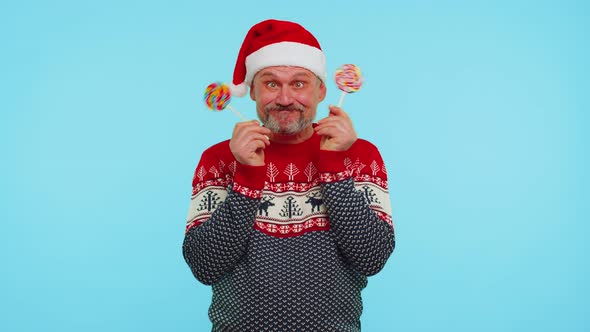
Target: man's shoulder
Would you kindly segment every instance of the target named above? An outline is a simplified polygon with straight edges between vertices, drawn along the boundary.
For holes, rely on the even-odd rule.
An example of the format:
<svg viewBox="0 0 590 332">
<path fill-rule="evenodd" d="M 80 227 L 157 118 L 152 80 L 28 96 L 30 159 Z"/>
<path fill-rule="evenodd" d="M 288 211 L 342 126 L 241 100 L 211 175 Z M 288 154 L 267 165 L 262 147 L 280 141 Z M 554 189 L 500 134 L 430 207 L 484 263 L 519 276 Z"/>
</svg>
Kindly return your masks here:
<svg viewBox="0 0 590 332">
<path fill-rule="evenodd" d="M 235 158 L 232 153 L 229 146 L 229 139 L 224 141 L 220 142 L 211 146 L 203 151 L 201 157 L 201 162 L 207 162 L 212 163 L 210 162 L 216 163 L 221 162 L 225 164 L 229 164 L 235 160 Z"/>
<path fill-rule="evenodd" d="M 368 140 L 359 138 L 354 143 L 350 150 L 350 158 L 355 159 L 365 160 L 366 162 L 370 162 L 374 160 L 381 163 L 382 158 L 379 150 L 376 145 L 369 141 Z"/>
<path fill-rule="evenodd" d="M 354 146 L 354 148 L 363 151 L 378 151 L 378 148 L 371 142 L 365 139 L 359 138 L 355 141 Z"/>
<path fill-rule="evenodd" d="M 230 140 L 228 139 L 213 145 L 208 148 L 204 150 L 203 154 L 215 154 L 213 155 L 225 154 L 228 152 L 232 153 L 231 152 L 229 146 L 229 144 Z"/>
</svg>

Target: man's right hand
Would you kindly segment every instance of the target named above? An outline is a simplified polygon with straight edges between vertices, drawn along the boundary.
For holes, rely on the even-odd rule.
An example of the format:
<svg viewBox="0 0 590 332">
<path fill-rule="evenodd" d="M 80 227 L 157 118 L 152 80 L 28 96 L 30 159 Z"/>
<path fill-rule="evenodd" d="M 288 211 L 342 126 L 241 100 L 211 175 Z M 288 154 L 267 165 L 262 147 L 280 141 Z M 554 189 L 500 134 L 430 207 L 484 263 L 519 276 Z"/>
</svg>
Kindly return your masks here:
<svg viewBox="0 0 590 332">
<path fill-rule="evenodd" d="M 270 144 L 268 136 L 271 132 L 268 128 L 262 127 L 256 119 L 248 122 L 240 122 L 236 124 L 230 142 L 230 149 L 237 161 L 244 165 L 255 166 L 261 166 L 265 165 L 264 152 L 264 148 Z"/>
</svg>

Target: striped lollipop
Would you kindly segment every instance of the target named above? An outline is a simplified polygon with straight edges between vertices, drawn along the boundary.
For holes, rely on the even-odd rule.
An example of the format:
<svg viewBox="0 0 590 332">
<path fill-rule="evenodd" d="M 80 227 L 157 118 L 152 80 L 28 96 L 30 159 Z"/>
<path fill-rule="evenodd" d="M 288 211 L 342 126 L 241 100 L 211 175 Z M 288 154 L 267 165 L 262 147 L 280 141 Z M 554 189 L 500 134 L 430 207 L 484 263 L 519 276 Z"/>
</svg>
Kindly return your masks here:
<svg viewBox="0 0 590 332">
<path fill-rule="evenodd" d="M 248 119 L 231 107 L 229 104 L 231 100 L 231 93 L 228 85 L 223 83 L 215 82 L 210 84 L 206 87 L 204 95 L 204 99 L 205 103 L 210 110 L 219 111 L 223 111 L 226 107 L 229 109 L 237 116 L 244 121 L 248 121 Z"/>
<path fill-rule="evenodd" d="M 343 91 L 339 100 L 338 107 L 341 107 L 344 97 L 348 93 L 353 93 L 358 91 L 361 87 L 363 83 L 363 78 L 360 68 L 353 64 L 345 64 L 338 68 L 335 73 L 334 79 L 338 88 Z"/>
<path fill-rule="evenodd" d="M 231 100 L 231 95 L 229 87 L 225 84 L 218 82 L 214 82 L 207 86 L 205 90 L 204 96 L 204 100 L 208 108 L 212 110 L 220 111 L 224 109 L 228 105 Z"/>
</svg>

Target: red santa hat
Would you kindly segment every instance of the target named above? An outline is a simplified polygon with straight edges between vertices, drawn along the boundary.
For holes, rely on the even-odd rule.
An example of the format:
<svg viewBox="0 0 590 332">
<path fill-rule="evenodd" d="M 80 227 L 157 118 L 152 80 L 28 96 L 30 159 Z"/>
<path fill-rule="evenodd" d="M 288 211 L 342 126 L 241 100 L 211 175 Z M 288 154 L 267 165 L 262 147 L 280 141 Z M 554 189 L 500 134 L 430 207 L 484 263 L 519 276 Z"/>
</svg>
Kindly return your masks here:
<svg viewBox="0 0 590 332">
<path fill-rule="evenodd" d="M 275 20 L 270 19 L 259 23 L 253 26 L 247 34 L 239 52 L 234 72 L 233 81 L 230 87 L 232 96 L 244 96 L 256 73 L 264 68 L 272 66 L 296 66 L 306 68 L 318 76 L 322 81 L 326 81 L 325 57 L 316 38 L 308 31 L 300 25 L 294 22 Z"/>
</svg>

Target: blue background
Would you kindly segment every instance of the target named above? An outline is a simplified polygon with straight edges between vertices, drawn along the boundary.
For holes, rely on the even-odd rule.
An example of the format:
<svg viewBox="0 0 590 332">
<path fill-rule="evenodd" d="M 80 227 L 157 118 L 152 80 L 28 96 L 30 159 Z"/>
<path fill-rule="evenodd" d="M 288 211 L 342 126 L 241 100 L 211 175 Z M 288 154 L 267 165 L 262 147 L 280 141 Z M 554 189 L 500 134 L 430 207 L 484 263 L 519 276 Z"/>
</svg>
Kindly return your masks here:
<svg viewBox="0 0 590 332">
<path fill-rule="evenodd" d="M 359 92 L 347 96 L 344 102 L 359 134 L 379 146 L 388 166 L 398 247 L 381 273 L 369 279 L 362 322 L 365 331 L 590 331 L 589 237 L 589 59 L 590 4 L 583 1 L 302 1 L 280 4 L 276 1 L 213 2 L 208 6 L 196 1 L 14 1 L 0 5 L 0 60 L 1 218 L 0 331 L 207 331 L 210 288 L 196 282 L 182 258 L 181 249 L 194 169 L 204 148 L 229 137 L 237 118 L 229 112 L 207 112 L 201 98 L 205 86 L 212 81 L 229 81 L 241 41 L 250 26 L 268 17 L 298 21 L 315 34 L 326 53 L 329 75 L 342 63 L 356 63 L 363 71 L 367 82 Z M 247 98 L 232 100 L 233 107 L 254 119 L 254 103 Z M 339 92 L 331 81 L 327 100 L 320 105 L 319 118 L 327 114 L 327 104 L 338 102 Z"/>
</svg>

